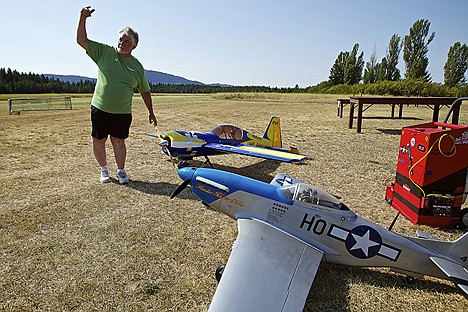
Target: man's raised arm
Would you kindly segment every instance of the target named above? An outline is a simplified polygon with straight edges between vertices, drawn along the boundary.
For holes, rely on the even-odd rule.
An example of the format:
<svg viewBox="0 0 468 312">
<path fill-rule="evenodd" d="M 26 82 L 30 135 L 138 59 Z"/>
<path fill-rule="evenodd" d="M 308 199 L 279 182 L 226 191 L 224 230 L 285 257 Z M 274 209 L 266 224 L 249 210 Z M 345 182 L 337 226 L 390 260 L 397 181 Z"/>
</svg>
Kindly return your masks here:
<svg viewBox="0 0 468 312">
<path fill-rule="evenodd" d="M 81 9 L 80 17 L 77 30 L 77 38 L 76 36 L 77 43 L 87 51 L 88 49 L 88 40 L 86 28 L 86 19 L 91 16 L 91 14 L 96 10 L 91 8 L 91 6 L 88 6 Z"/>
</svg>

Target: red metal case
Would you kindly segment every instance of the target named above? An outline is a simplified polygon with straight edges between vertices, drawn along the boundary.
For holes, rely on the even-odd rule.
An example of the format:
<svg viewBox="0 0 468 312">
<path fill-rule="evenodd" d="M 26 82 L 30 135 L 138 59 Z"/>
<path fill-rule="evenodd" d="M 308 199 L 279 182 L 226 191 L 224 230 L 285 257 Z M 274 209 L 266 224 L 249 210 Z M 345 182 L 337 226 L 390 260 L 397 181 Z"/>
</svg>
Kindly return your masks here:
<svg viewBox="0 0 468 312">
<path fill-rule="evenodd" d="M 423 224 L 448 228 L 461 226 L 461 210 L 464 194 L 467 190 L 468 146 L 468 127 L 458 125 L 433 122 L 403 128 L 401 134 L 396 177 L 395 183 L 387 187 L 386 198 L 396 210 L 400 211 L 408 220 L 415 224 Z"/>
</svg>

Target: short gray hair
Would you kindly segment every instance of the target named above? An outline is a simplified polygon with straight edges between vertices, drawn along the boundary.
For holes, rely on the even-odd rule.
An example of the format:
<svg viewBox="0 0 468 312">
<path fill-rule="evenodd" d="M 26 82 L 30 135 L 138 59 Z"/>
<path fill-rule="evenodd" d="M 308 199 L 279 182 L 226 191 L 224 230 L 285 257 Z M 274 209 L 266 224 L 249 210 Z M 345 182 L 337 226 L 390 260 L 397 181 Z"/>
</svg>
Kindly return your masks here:
<svg viewBox="0 0 468 312">
<path fill-rule="evenodd" d="M 123 34 L 127 35 L 131 37 L 133 42 L 133 47 L 134 49 L 137 45 L 139 41 L 139 37 L 138 33 L 131 28 L 130 27 L 126 27 L 119 32 L 119 36 L 121 36 Z"/>
</svg>

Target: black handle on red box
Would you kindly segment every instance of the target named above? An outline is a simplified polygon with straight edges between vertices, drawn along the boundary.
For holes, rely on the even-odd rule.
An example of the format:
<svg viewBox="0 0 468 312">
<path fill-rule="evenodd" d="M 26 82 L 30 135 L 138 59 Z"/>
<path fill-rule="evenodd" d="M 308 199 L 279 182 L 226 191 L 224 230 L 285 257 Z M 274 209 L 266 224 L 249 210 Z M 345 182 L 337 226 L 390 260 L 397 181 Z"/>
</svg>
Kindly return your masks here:
<svg viewBox="0 0 468 312">
<path fill-rule="evenodd" d="M 468 97 L 463 97 L 455 100 L 452 104 L 444 120 L 444 123 L 447 123 L 450 116 L 452 112 L 456 106 L 457 105 L 461 105 L 462 101 L 464 100 L 468 100 Z"/>
</svg>

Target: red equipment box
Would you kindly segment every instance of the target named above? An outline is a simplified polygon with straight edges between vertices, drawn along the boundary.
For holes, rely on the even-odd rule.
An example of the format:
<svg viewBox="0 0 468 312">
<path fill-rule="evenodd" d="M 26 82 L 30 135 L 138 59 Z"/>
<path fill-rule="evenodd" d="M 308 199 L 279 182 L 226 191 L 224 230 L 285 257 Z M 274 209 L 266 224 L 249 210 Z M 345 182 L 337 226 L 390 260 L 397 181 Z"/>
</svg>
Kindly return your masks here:
<svg viewBox="0 0 468 312">
<path fill-rule="evenodd" d="M 464 126 L 435 122 L 404 127 L 401 134 L 396 177 L 395 182 L 388 186 L 386 192 L 386 200 L 410 221 L 414 224 L 422 224 L 446 228 L 468 226 L 465 215 L 468 209 L 461 209 L 468 192 L 468 126 Z"/>
</svg>

